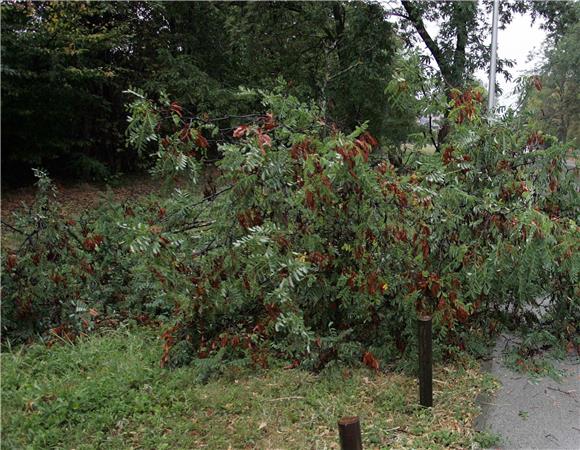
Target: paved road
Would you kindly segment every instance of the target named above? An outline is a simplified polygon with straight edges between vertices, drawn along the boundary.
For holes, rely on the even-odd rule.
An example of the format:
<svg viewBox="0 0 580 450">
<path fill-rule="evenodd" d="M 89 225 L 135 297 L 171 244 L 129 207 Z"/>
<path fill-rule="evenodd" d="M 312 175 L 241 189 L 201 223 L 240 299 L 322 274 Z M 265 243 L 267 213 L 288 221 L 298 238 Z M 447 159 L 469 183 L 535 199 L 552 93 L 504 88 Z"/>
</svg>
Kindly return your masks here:
<svg viewBox="0 0 580 450">
<path fill-rule="evenodd" d="M 516 373 L 505 367 L 503 363 L 503 354 L 508 342 L 503 336 L 498 341 L 487 369 L 501 382 L 502 386 L 493 398 L 480 400 L 484 411 L 475 425 L 480 429 L 493 432 L 502 436 L 501 449 L 580 449 L 580 357 L 571 357 L 556 364 L 557 368 L 563 370 L 565 374 L 559 383 L 548 377 L 536 380 L 525 375 Z"/>
</svg>

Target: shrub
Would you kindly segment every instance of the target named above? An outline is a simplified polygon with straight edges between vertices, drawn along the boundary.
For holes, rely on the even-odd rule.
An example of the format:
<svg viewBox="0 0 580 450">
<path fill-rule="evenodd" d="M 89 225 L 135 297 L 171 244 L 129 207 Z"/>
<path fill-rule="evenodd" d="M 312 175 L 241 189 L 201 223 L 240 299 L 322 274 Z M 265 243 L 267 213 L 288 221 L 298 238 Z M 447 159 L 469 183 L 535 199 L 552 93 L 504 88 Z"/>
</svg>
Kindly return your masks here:
<svg viewBox="0 0 580 450">
<path fill-rule="evenodd" d="M 4 250 L 2 280 L 3 297 L 2 306 L 2 319 L 3 340 L 24 341 L 38 335 L 43 336 L 47 333 L 70 338 L 93 329 L 100 323 L 118 320 L 130 314 L 142 318 L 144 314 L 158 315 L 169 311 L 157 286 L 157 278 L 162 275 L 156 271 L 157 265 L 167 266 L 157 249 L 162 245 L 164 237 L 156 223 L 159 219 L 155 202 L 132 206 L 114 203 L 111 198 L 102 203 L 99 208 L 82 212 L 79 217 L 65 217 L 61 212 L 54 187 L 45 172 L 36 170 L 38 196 L 28 211 L 17 215 L 13 229 L 22 239 L 16 248 Z M 147 243 L 146 257 L 139 249 Z M 146 223 L 140 222 L 144 217 L 148 218 Z"/>
<path fill-rule="evenodd" d="M 140 152 L 151 152 L 157 160 L 154 172 L 169 179 L 185 174 L 191 177 L 193 189 L 179 190 L 155 208 L 111 206 L 72 228 L 41 219 L 44 237 L 26 245 L 24 259 L 11 263 L 9 254 L 4 262 L 11 267 L 3 277 L 14 305 L 42 298 L 31 320 L 41 328 L 72 320 L 80 299 L 88 312 L 98 304 L 97 314 L 124 311 L 137 315 L 147 311 L 167 318 L 162 365 L 212 357 L 207 364 L 244 359 L 265 367 L 273 357 L 319 370 L 331 360 L 360 361 L 376 369 L 382 361 L 413 349 L 416 315 L 433 314 L 438 348 L 448 353 L 472 347 L 472 338 L 492 334 L 501 324 L 546 329 L 556 340 L 573 342 L 578 320 L 578 227 L 573 180 L 561 170 L 565 147 L 533 133 L 512 118 L 489 124 L 481 118 L 481 94 L 476 90 L 455 93 L 452 117 L 457 123 L 440 158 L 415 158 L 399 169 L 373 154 L 379 144 L 362 125 L 348 135 L 325 120 L 317 109 L 278 92 L 263 95 L 264 114 L 254 115 L 231 131 L 230 137 L 219 145 L 218 177 L 200 198 L 196 190 L 209 139 L 223 132 L 208 118 L 189 116 L 180 105 L 163 97 L 158 105 L 138 93 L 130 107 L 129 139 Z M 58 263 L 45 258 L 40 272 L 32 258 L 47 241 L 60 250 Z M 21 328 L 23 317 L 9 311 L 11 332 Z M 63 277 L 70 275 L 70 283 L 38 277 L 39 273 L 56 273 Z M 96 273 L 78 277 L 85 258 Z M 542 296 L 551 298 L 543 315 L 535 301 Z M 69 238 L 51 238 L 47 222 Z M 50 322 L 40 319 L 48 306 Z"/>
<path fill-rule="evenodd" d="M 249 350 L 261 364 L 267 351 L 317 366 L 331 359 L 376 352 L 386 356 L 413 343 L 416 314 L 433 314 L 439 339 L 463 350 L 474 330 L 484 324 L 492 332 L 503 317 L 513 324 L 559 323 L 553 330 L 567 339 L 573 337 L 578 315 L 577 290 L 578 259 L 574 250 L 578 237 L 573 180 L 561 170 L 565 147 L 555 142 L 538 142 L 539 134 L 510 118 L 490 125 L 481 118 L 482 92 L 471 89 L 454 93 L 452 118 L 457 124 L 440 161 L 426 169 L 418 162 L 397 172 L 389 162 L 369 158 L 377 143 L 362 127 L 347 135 L 326 123 L 317 110 L 278 94 L 264 96 L 264 109 L 271 112 L 232 131 L 233 142 L 221 145 L 221 189 L 207 204 L 206 211 L 195 212 L 192 227 L 207 227 L 185 240 L 197 261 L 189 265 L 192 276 L 192 296 L 181 306 L 175 327 L 166 336 L 168 344 L 182 340 L 201 358 L 224 347 L 232 356 Z M 133 111 L 148 111 L 132 118 L 133 141 L 142 144 L 135 129 L 159 143 L 158 166 L 184 169 L 199 166 L 199 129 L 208 125 L 183 116 L 178 105 L 170 104 L 157 108 L 143 98 L 133 104 Z M 550 296 L 549 314 L 540 317 L 535 302 L 540 296 Z M 164 129 L 167 136 L 155 135 L 154 129 Z M 155 117 L 156 122 L 147 124 L 143 117 Z"/>
</svg>

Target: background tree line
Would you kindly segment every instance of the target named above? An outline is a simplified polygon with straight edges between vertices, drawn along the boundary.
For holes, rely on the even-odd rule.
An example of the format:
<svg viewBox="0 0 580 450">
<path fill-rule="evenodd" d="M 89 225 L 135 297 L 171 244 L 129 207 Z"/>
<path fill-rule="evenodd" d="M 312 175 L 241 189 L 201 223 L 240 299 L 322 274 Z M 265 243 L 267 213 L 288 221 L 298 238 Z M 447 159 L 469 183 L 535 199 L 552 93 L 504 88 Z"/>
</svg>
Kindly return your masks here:
<svg viewBox="0 0 580 450">
<path fill-rule="evenodd" d="M 134 153 L 124 149 L 127 118 L 125 90 L 132 86 L 153 94 L 163 89 L 191 113 L 217 117 L 255 112 L 259 106 L 239 99 L 239 86 L 270 89 L 282 78 L 290 94 L 317 103 L 337 126 L 350 128 L 365 120 L 383 145 L 404 143 L 410 134 L 417 132 L 416 110 L 394 100 L 385 88 L 398 74 L 399 55 L 413 52 L 422 39 L 438 69 L 439 91 L 448 92 L 473 80 L 473 71 L 487 65 L 489 50 L 483 42 L 486 24 L 481 18 L 486 6 L 473 2 L 404 2 L 390 9 L 372 2 L 272 2 L 268 3 L 222 2 L 3 2 L 2 7 L 2 158 L 4 182 L 15 182 L 31 175 L 30 167 L 42 165 L 57 175 L 101 178 L 115 172 L 133 170 L 140 164 Z M 546 74 L 554 77 L 547 67 L 574 67 L 570 53 L 577 55 L 577 9 L 572 2 L 542 3 L 517 2 L 502 8 L 502 22 L 509 22 L 513 14 L 531 10 L 534 15 L 544 17 L 554 45 L 547 50 Z M 565 96 L 570 106 L 556 104 L 545 111 L 547 119 L 558 115 L 559 136 L 566 136 L 562 128 L 577 111 L 575 94 Z M 441 33 L 436 37 L 427 34 L 425 21 L 440 21 Z M 563 35 L 569 52 L 564 56 L 553 49 Z M 402 20 L 397 28 L 389 19 L 395 14 Z M 507 69 L 510 62 L 503 62 L 499 70 Z M 550 57 L 561 62 L 551 65 Z"/>
<path fill-rule="evenodd" d="M 213 116 L 252 111 L 253 105 L 244 105 L 236 95 L 239 85 L 269 89 L 280 76 L 287 82 L 289 91 L 302 98 L 325 104 L 329 114 L 339 125 L 350 126 L 369 118 L 371 129 L 378 134 L 386 132 L 391 117 L 404 115 L 403 111 L 390 111 L 384 87 L 391 74 L 391 65 L 397 44 L 392 25 L 385 20 L 383 9 L 376 3 L 297 3 L 115 2 L 11 2 L 2 4 L 3 43 L 2 48 L 3 149 L 2 160 L 6 175 L 22 176 L 22 170 L 39 163 L 53 170 L 91 176 L 102 176 L 111 170 L 135 168 L 136 156 L 124 150 L 126 119 L 124 90 L 131 86 L 154 92 L 162 88 L 191 112 Z"/>
</svg>

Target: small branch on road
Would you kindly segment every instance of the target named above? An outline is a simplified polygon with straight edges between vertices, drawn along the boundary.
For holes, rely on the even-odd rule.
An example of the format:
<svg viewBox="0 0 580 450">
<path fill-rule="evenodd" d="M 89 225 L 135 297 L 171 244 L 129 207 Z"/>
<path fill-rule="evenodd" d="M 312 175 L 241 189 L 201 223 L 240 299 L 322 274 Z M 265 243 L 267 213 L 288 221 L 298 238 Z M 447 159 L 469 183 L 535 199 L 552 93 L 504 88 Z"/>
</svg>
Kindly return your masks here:
<svg viewBox="0 0 580 450">
<path fill-rule="evenodd" d="M 550 390 L 559 392 L 569 396 L 573 398 L 574 401 L 578 403 L 578 401 L 575 397 L 576 390 L 572 390 L 566 391 L 559 388 L 555 388 L 550 386 L 547 386 L 547 389 L 551 389 Z"/>
</svg>

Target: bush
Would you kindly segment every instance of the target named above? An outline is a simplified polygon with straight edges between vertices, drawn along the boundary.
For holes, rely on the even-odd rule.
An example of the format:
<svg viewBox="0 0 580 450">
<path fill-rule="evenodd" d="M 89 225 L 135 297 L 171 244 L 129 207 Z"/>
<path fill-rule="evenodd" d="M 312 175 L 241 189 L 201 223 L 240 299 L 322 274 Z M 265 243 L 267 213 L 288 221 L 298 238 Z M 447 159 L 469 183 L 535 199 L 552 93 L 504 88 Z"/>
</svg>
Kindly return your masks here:
<svg viewBox="0 0 580 450">
<path fill-rule="evenodd" d="M 35 202 L 27 212 L 18 214 L 13 229 L 22 239 L 17 248 L 4 252 L 2 279 L 3 292 L 2 311 L 3 340 L 22 341 L 47 334 L 70 338 L 93 329 L 101 322 L 109 323 L 131 315 L 143 318 L 147 315 L 158 315 L 168 312 L 167 305 L 155 289 L 157 273 L 155 268 L 161 258 L 144 259 L 144 253 L 134 250 L 147 242 L 149 255 L 157 254 L 164 236 L 155 225 L 159 208 L 154 201 L 132 206 L 114 203 L 111 198 L 102 203 L 99 208 L 82 212 L 79 217 L 65 217 L 61 212 L 54 187 L 45 172 L 36 170 L 38 193 Z M 144 217 L 151 217 L 146 225 L 139 221 Z"/>
<path fill-rule="evenodd" d="M 578 256 L 574 249 L 578 237 L 573 180 L 561 170 L 565 147 L 527 130 L 524 124 L 508 119 L 489 125 L 480 116 L 482 93 L 472 89 L 454 94 L 452 117 L 457 125 L 440 161 L 426 169 L 418 159 L 413 166 L 397 172 L 388 161 L 373 161 L 372 152 L 378 143 L 361 127 L 347 135 L 328 125 L 317 110 L 278 94 L 264 96 L 265 116 L 233 130 L 234 142 L 221 145 L 221 190 L 207 204 L 205 211 L 195 209 L 192 227 L 205 226 L 185 241 L 197 259 L 190 267 L 193 286 L 191 299 L 181 306 L 175 327 L 166 336 L 169 348 L 174 340 L 187 342 L 193 353 L 203 357 L 223 347 L 233 357 L 248 351 L 262 364 L 267 352 L 317 366 L 330 359 L 366 355 L 366 361 L 374 364 L 373 352 L 387 357 L 413 343 L 416 314 L 433 314 L 439 340 L 463 350 L 474 333 L 484 325 L 493 332 L 500 318 L 512 324 L 534 326 L 550 322 L 560 338 L 571 339 L 577 323 Z M 183 116 L 178 104 L 155 108 L 145 99 L 135 101 L 132 128 L 134 142 L 143 144 L 135 130 L 158 142 L 158 167 L 182 168 L 199 167 L 200 128 L 207 125 Z M 550 295 L 549 314 L 540 317 L 535 299 Z M 156 135 L 153 129 L 164 129 L 166 136 Z"/>
<path fill-rule="evenodd" d="M 186 115 L 180 105 L 163 98 L 158 105 L 137 93 L 131 109 L 128 137 L 138 150 L 156 155 L 155 172 L 168 178 L 189 174 L 194 186 L 190 192 L 178 190 L 157 209 L 110 207 L 107 213 L 85 220 L 74 253 L 68 250 L 71 240 L 55 240 L 67 254 L 73 284 L 39 278 L 32 245 L 27 247 L 25 260 L 15 262 L 4 276 L 18 299 L 60 295 L 56 317 L 69 322 L 78 294 L 90 312 L 97 297 L 104 315 L 108 308 L 142 314 L 146 310 L 167 318 L 162 364 L 185 362 L 194 357 L 225 361 L 248 360 L 265 367 L 273 357 L 319 370 L 331 360 L 360 361 L 376 369 L 381 361 L 413 350 L 416 316 L 433 314 L 438 348 L 448 353 L 472 347 L 473 338 L 485 336 L 503 324 L 546 328 L 560 341 L 573 341 L 578 321 L 578 231 L 573 181 L 561 170 L 565 147 L 532 133 L 522 124 L 508 119 L 489 125 L 480 118 L 481 92 L 470 90 L 455 95 L 455 128 L 440 160 L 416 158 L 400 169 L 373 155 L 378 144 L 363 125 L 348 135 L 325 121 L 317 109 L 279 93 L 263 94 L 264 113 L 238 126 L 220 147 L 221 159 L 217 164 L 220 174 L 201 199 L 195 194 L 209 139 L 219 131 L 214 123 Z M 86 257 L 96 273 L 82 279 L 76 272 Z M 551 296 L 549 306 L 542 316 L 534 302 L 541 296 Z M 67 270 L 60 262 L 51 269 L 60 275 Z M 20 329 L 22 320 L 12 312 L 14 329 Z M 44 302 L 32 320 L 38 326 Z"/>
</svg>

